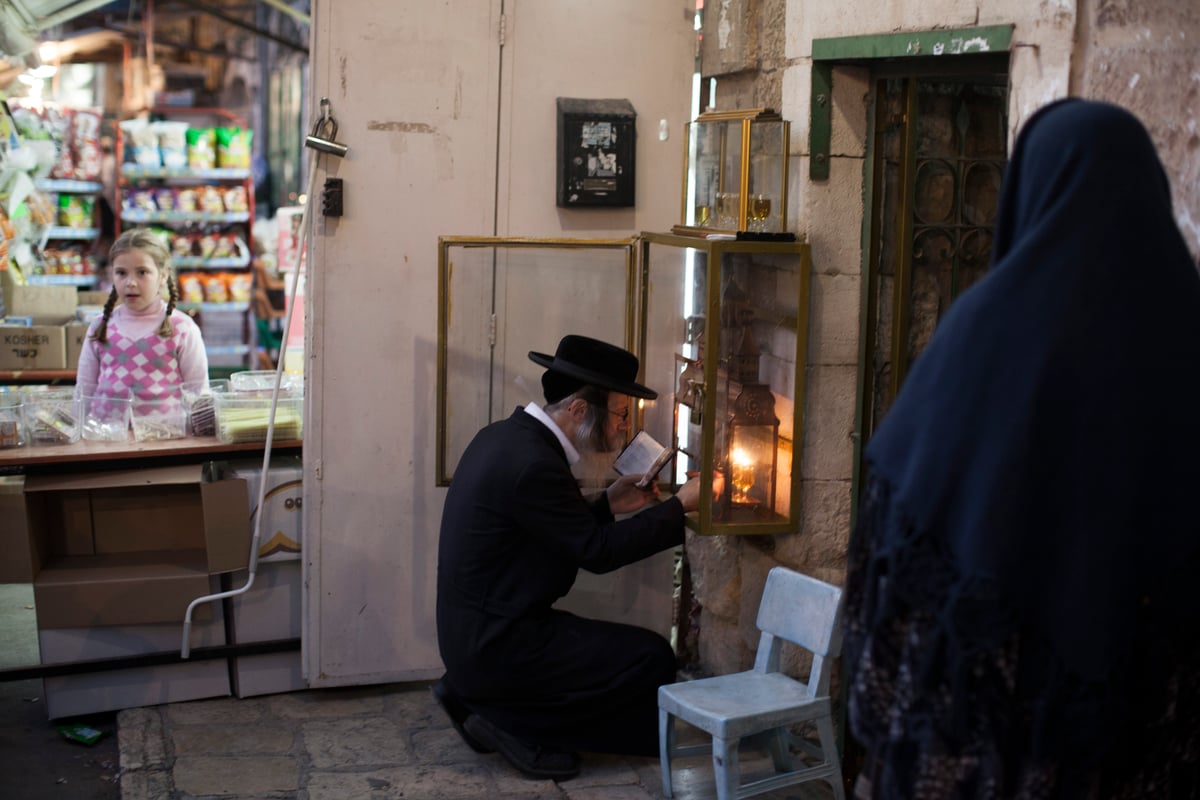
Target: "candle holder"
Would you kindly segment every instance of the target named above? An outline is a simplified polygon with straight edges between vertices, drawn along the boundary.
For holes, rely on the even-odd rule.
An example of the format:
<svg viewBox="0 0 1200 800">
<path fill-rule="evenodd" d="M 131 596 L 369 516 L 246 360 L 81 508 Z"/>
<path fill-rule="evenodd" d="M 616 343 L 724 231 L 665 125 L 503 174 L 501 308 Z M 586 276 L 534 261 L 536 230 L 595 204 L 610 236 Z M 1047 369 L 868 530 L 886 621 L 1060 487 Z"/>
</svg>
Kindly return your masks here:
<svg viewBox="0 0 1200 800">
<path fill-rule="evenodd" d="M 770 108 L 751 108 L 726 111 L 706 111 L 687 124 L 684 138 L 686 167 L 683 182 L 681 224 L 676 231 L 684 234 L 711 231 L 750 231 L 760 233 L 783 233 L 787 231 L 787 193 L 790 123 Z"/>
</svg>

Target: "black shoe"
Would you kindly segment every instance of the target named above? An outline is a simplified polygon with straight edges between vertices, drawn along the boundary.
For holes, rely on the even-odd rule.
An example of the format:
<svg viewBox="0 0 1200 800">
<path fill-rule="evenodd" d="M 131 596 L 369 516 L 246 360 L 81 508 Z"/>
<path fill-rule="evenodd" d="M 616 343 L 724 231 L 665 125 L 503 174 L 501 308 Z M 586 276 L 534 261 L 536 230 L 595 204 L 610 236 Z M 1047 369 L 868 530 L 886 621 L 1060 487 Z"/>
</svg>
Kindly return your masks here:
<svg viewBox="0 0 1200 800">
<path fill-rule="evenodd" d="M 496 750 L 517 770 L 528 777 L 538 779 L 567 780 L 578 775 L 580 771 L 580 759 L 577 753 L 524 742 L 499 728 L 477 714 L 471 714 L 464 723 L 466 730 L 478 741 Z"/>
<path fill-rule="evenodd" d="M 488 747 L 469 734 L 464 727 L 465 721 L 472 716 L 471 712 L 451 693 L 442 680 L 439 680 L 430 688 L 435 699 L 449 717 L 455 730 L 473 751 L 485 754 L 494 752 L 494 749 Z"/>
</svg>

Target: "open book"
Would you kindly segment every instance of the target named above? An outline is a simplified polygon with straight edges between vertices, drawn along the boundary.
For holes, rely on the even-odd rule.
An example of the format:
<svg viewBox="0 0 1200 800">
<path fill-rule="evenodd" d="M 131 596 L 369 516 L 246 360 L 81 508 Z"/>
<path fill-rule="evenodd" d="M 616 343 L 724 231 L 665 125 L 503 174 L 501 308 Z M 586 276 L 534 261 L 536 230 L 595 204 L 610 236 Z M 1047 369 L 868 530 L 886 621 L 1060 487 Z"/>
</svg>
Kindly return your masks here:
<svg viewBox="0 0 1200 800">
<path fill-rule="evenodd" d="M 644 474 L 645 478 L 636 485 L 640 488 L 646 488 L 674 455 L 674 449 L 666 447 L 658 442 L 643 429 L 637 433 L 617 457 L 613 465 L 613 470 L 622 475 Z"/>
</svg>

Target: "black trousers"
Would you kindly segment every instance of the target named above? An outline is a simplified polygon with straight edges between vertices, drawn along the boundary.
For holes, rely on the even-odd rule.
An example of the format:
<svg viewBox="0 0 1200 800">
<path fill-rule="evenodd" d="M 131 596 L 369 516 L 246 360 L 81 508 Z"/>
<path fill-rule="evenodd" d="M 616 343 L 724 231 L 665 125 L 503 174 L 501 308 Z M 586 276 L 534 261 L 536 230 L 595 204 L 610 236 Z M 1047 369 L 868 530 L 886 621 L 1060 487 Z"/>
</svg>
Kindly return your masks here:
<svg viewBox="0 0 1200 800">
<path fill-rule="evenodd" d="M 657 688 L 676 679 L 676 659 L 668 642 L 659 634 L 636 626 L 584 618 L 556 610 L 530 623 L 538 626 L 537 644 L 533 651 L 507 648 L 509 658 L 487 658 L 447 671 L 446 683 L 468 708 L 512 734 L 528 742 L 590 752 L 651 756 L 658 755 L 657 716 Z"/>
</svg>

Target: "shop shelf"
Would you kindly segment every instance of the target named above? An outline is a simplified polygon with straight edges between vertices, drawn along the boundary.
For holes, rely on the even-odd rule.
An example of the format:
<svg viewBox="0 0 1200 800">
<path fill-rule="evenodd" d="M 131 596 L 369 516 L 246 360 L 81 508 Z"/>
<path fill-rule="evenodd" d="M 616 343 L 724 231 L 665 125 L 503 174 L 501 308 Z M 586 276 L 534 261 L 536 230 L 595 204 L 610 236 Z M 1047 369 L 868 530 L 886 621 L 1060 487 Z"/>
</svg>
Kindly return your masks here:
<svg viewBox="0 0 1200 800">
<path fill-rule="evenodd" d="M 134 209 L 127 209 L 122 212 L 121 217 L 124 222 L 144 224 L 149 223 L 236 223 L 247 222 L 250 218 L 249 211 L 237 212 L 202 212 L 180 211 L 149 211 Z"/>
<path fill-rule="evenodd" d="M 48 228 L 47 239 L 61 239 L 92 240 L 97 238 L 100 234 L 100 228 L 75 228 L 63 226 L 52 226 Z"/>
<path fill-rule="evenodd" d="M 36 188 L 42 191 L 65 193 L 90 194 L 102 192 L 103 186 L 100 182 L 94 181 L 67 179 L 37 178 L 35 182 Z"/>
<path fill-rule="evenodd" d="M 246 168 L 213 168 L 207 169 L 175 168 L 144 166 L 136 164 L 123 164 L 121 169 L 122 177 L 129 179 L 160 179 L 235 180 L 245 180 L 250 178 L 250 170 Z"/>
<path fill-rule="evenodd" d="M 95 283 L 96 279 L 96 275 L 93 274 L 89 275 L 31 275 L 26 278 L 30 285 L 56 285 L 89 286 Z"/>
</svg>

